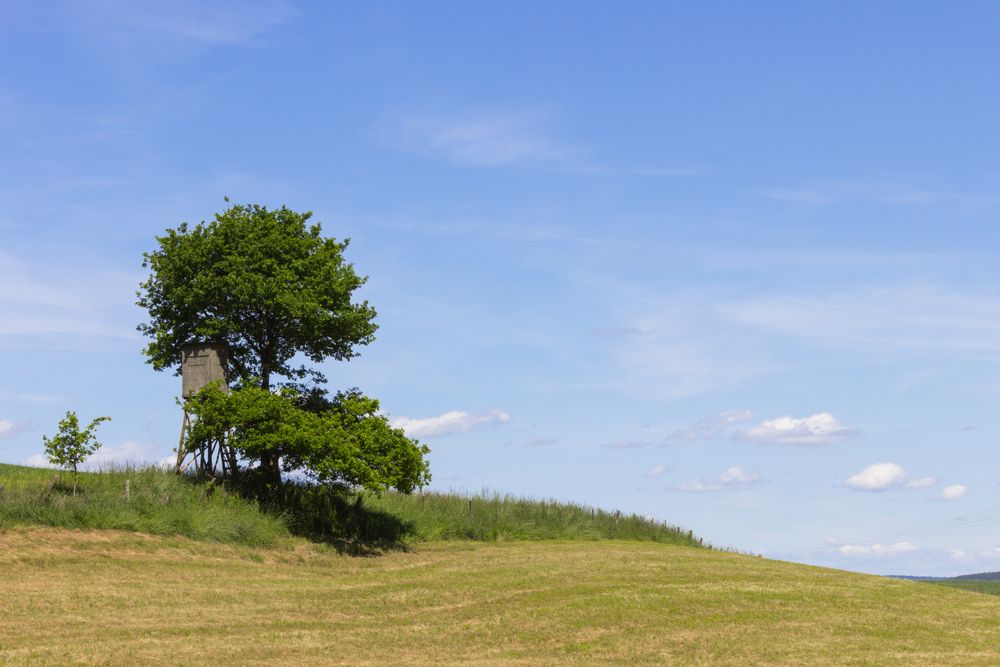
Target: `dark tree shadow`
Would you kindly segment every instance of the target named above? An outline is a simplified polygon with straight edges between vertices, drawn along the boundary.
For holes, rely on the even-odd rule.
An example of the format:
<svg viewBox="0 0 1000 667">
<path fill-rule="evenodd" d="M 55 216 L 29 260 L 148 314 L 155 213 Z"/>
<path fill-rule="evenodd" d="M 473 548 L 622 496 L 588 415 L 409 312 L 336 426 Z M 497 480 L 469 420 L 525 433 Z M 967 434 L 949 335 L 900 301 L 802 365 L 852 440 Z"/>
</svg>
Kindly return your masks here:
<svg viewBox="0 0 1000 667">
<path fill-rule="evenodd" d="M 353 494 L 346 490 L 320 485 L 285 480 L 280 484 L 265 482 L 245 474 L 238 480 L 229 480 L 226 485 L 232 490 L 245 498 L 255 500 L 263 511 L 282 516 L 292 533 L 314 541 L 331 545 L 340 553 L 355 556 L 377 556 L 389 550 L 405 551 L 409 548 L 403 542 L 403 538 L 414 531 L 413 524 L 383 511 L 366 507 L 362 496 Z"/>
</svg>

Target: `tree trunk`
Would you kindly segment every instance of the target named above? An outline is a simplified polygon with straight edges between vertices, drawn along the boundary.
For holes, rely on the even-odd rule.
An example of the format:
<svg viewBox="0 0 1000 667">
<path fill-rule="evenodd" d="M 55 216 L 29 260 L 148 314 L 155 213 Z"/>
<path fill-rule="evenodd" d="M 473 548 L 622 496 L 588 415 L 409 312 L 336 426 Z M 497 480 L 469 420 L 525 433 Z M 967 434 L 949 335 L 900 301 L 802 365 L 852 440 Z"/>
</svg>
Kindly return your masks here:
<svg viewBox="0 0 1000 667">
<path fill-rule="evenodd" d="M 280 458 L 278 453 L 274 452 L 261 457 L 261 467 L 269 481 L 279 485 L 281 481 Z M 266 391 L 270 391 L 270 370 L 269 365 L 266 361 L 262 361 L 261 368 L 261 388 Z"/>
<path fill-rule="evenodd" d="M 278 453 L 271 453 L 266 456 L 262 463 L 265 470 L 270 481 L 276 484 L 280 484 L 281 480 L 280 458 Z"/>
</svg>

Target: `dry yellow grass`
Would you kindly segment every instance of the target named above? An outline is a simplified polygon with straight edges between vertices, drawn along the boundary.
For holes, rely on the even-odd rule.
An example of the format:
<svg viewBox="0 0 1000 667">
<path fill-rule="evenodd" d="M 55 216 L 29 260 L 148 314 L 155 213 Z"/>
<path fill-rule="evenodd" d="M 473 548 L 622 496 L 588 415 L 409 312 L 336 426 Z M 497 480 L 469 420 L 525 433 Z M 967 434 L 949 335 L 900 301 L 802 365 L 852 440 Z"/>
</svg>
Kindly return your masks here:
<svg viewBox="0 0 1000 667">
<path fill-rule="evenodd" d="M 256 665 L 261 664 L 759 664 L 1000 664 L 1000 598 L 916 583 L 896 581 L 703 550 L 646 543 L 611 542 L 431 543 L 411 551 L 369 558 L 344 557 L 307 544 L 274 550 L 241 548 L 128 533 L 22 529 L 0 535 L 0 664 Z"/>
</svg>

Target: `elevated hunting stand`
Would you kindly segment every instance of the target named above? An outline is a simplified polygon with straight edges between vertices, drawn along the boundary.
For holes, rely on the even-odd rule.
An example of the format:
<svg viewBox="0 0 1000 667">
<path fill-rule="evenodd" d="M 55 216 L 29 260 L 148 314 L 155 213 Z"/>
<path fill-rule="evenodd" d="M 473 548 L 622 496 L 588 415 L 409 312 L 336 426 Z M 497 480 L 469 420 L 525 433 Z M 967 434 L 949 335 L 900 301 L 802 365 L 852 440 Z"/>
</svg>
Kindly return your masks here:
<svg viewBox="0 0 1000 667">
<path fill-rule="evenodd" d="M 226 435 L 207 441 L 195 441 L 191 439 L 192 417 L 185 408 L 177 453 L 176 473 L 181 474 L 193 465 L 195 474 L 213 476 L 217 473 L 232 475 L 237 469 L 235 449 L 228 443 Z M 195 395 L 204 387 L 212 383 L 219 383 L 224 391 L 228 391 L 227 376 L 228 357 L 226 344 L 222 343 L 190 343 L 182 346 L 181 371 L 183 400 Z"/>
</svg>

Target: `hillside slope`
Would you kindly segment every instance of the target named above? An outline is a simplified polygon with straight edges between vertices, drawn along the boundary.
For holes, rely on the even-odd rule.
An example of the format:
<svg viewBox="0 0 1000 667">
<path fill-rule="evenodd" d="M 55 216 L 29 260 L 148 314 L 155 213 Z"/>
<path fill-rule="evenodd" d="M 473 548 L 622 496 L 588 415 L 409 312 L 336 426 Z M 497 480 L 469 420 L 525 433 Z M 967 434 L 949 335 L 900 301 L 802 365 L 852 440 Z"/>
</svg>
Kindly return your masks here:
<svg viewBox="0 0 1000 667">
<path fill-rule="evenodd" d="M 1000 599 L 928 585 L 803 566 L 702 549 L 635 541 L 439 542 L 369 558 L 339 556 L 326 548 L 302 544 L 295 548 L 265 549 L 110 531 L 84 532 L 50 528 L 17 528 L 0 535 L 0 664 L 332 664 L 549 664 L 557 662 L 585 664 L 1000 664 Z"/>
<path fill-rule="evenodd" d="M 75 529 L 115 529 L 162 535 L 180 535 L 201 540 L 248 546 L 275 547 L 296 536 L 356 550 L 377 550 L 420 541 L 450 539 L 492 541 L 554 539 L 630 539 L 700 547 L 701 541 L 689 531 L 644 517 L 568 503 L 492 494 L 472 496 L 444 493 L 354 495 L 330 492 L 328 488 L 290 483 L 262 494 L 251 485 L 225 485 L 176 475 L 168 471 L 151 468 L 122 468 L 96 473 L 80 473 L 78 495 L 73 496 L 69 475 L 55 470 L 0 464 L 0 531 L 17 526 L 40 525 Z"/>
</svg>

